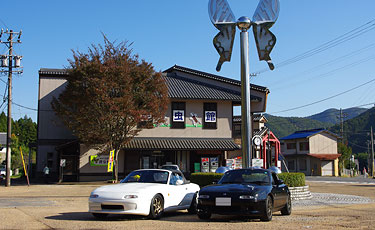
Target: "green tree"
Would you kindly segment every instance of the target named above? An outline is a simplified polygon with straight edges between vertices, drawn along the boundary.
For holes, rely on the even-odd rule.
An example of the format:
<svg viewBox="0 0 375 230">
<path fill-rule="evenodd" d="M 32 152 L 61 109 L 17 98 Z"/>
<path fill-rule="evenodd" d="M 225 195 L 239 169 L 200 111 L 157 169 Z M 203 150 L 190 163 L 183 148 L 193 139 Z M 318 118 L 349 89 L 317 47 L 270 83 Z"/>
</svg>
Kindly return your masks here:
<svg viewBox="0 0 375 230">
<path fill-rule="evenodd" d="M 344 167 L 347 168 L 349 164 L 349 160 L 352 153 L 352 149 L 346 145 L 342 143 L 338 143 L 338 153 L 342 155 L 339 158 L 339 170 L 340 174 L 342 172 Z"/>
<path fill-rule="evenodd" d="M 137 125 L 146 118 L 151 122 L 155 124 L 163 122 L 168 103 L 167 88 L 165 81 L 160 72 L 156 73 L 151 64 L 139 59 L 137 55 L 133 55 L 126 41 L 118 44 L 111 42 L 104 35 L 104 45 L 92 45 L 85 54 L 78 51 L 73 51 L 73 59 L 69 61 L 70 65 L 68 69 L 67 86 L 58 98 L 53 99 L 52 106 L 57 115 L 61 118 L 65 125 L 72 130 L 73 134 L 78 137 L 81 142 L 103 151 L 115 150 L 114 165 L 114 172 L 115 180 L 118 181 L 118 153 L 141 130 Z"/>
</svg>

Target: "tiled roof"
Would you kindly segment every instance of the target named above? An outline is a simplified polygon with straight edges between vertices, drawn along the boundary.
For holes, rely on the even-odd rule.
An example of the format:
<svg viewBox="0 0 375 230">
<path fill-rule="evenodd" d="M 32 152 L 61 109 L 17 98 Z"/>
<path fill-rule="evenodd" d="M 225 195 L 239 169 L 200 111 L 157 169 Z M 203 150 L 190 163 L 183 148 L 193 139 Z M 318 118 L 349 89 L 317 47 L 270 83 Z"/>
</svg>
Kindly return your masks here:
<svg viewBox="0 0 375 230">
<path fill-rule="evenodd" d="M 48 75 L 66 75 L 67 73 L 68 72 L 64 69 L 54 69 L 46 68 L 42 68 L 39 70 L 39 74 Z"/>
<path fill-rule="evenodd" d="M 241 81 L 236 80 L 229 78 L 224 77 L 217 75 L 204 72 L 192 69 L 189 68 L 176 65 L 174 65 L 174 66 L 162 72 L 171 72 L 174 70 L 180 71 L 186 73 L 192 74 L 210 79 L 235 85 L 237 86 L 241 86 Z M 253 89 L 265 92 L 269 92 L 268 88 L 261 86 L 253 84 L 250 84 L 252 89 Z"/>
<path fill-rule="evenodd" d="M 325 129 L 313 129 L 311 130 L 307 130 L 297 131 L 294 133 L 288 136 L 282 138 L 279 140 L 285 140 L 298 139 L 307 138 L 316 134 L 323 132 L 329 133 L 331 135 L 337 137 L 335 138 L 340 138 L 339 136 Z"/>
<path fill-rule="evenodd" d="M 225 151 L 232 150 L 236 150 L 240 148 L 232 139 L 218 138 L 133 138 L 130 143 L 128 143 L 125 149 L 131 149 L 154 150 L 227 150 Z"/>
<path fill-rule="evenodd" d="M 269 121 L 261 114 L 254 114 L 253 117 L 253 121 L 259 121 L 263 118 L 264 118 L 266 123 L 267 122 Z M 240 123 L 242 119 L 241 116 L 233 116 L 233 122 L 238 123 Z"/>
<path fill-rule="evenodd" d="M 340 154 L 306 154 L 309 156 L 322 160 L 334 160 L 340 157 L 342 155 Z"/>
<path fill-rule="evenodd" d="M 165 79 L 168 87 L 168 95 L 170 98 L 187 99 L 201 99 L 224 100 L 241 101 L 241 91 L 230 90 L 206 83 L 201 82 L 183 77 L 176 75 L 168 74 L 164 74 Z M 252 95 L 251 96 L 251 101 L 262 101 L 262 98 Z"/>
</svg>

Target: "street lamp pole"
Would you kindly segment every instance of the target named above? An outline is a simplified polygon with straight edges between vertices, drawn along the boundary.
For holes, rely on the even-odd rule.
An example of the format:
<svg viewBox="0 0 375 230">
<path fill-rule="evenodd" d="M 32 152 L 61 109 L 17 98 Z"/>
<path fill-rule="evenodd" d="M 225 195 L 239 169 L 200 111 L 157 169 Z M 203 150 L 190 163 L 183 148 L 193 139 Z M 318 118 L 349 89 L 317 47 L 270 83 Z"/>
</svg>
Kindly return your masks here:
<svg viewBox="0 0 375 230">
<path fill-rule="evenodd" d="M 241 31 L 240 35 L 241 63 L 241 124 L 242 134 L 241 138 L 241 143 L 243 154 L 243 161 L 242 163 L 244 168 L 252 166 L 252 144 L 251 140 L 252 136 L 252 127 L 251 108 L 250 87 L 250 83 L 249 58 L 249 39 L 248 30 L 251 26 L 251 20 L 246 17 L 241 17 L 238 19 L 237 26 Z"/>
</svg>

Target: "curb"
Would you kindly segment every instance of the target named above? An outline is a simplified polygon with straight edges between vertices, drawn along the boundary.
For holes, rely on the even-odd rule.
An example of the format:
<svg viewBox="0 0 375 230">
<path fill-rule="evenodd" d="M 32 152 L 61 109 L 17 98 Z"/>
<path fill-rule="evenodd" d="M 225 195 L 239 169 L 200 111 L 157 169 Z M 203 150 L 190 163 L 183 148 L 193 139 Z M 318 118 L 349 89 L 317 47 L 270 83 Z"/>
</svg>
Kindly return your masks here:
<svg viewBox="0 0 375 230">
<path fill-rule="evenodd" d="M 310 190 L 309 192 L 309 187 L 307 184 L 306 186 L 298 187 L 289 187 L 289 190 L 291 194 L 291 199 L 294 200 L 300 200 L 311 199 L 312 197 Z"/>
</svg>

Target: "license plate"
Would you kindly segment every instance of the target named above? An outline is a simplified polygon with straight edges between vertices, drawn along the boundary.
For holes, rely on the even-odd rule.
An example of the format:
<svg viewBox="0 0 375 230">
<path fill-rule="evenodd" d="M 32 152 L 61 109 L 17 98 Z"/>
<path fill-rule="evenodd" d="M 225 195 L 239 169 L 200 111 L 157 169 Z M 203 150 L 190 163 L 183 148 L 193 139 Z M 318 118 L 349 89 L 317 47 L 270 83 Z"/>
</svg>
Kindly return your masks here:
<svg viewBox="0 0 375 230">
<path fill-rule="evenodd" d="M 218 206 L 231 206 L 231 198 L 229 197 L 230 198 L 226 197 L 217 197 L 215 201 L 215 205 Z"/>
</svg>

